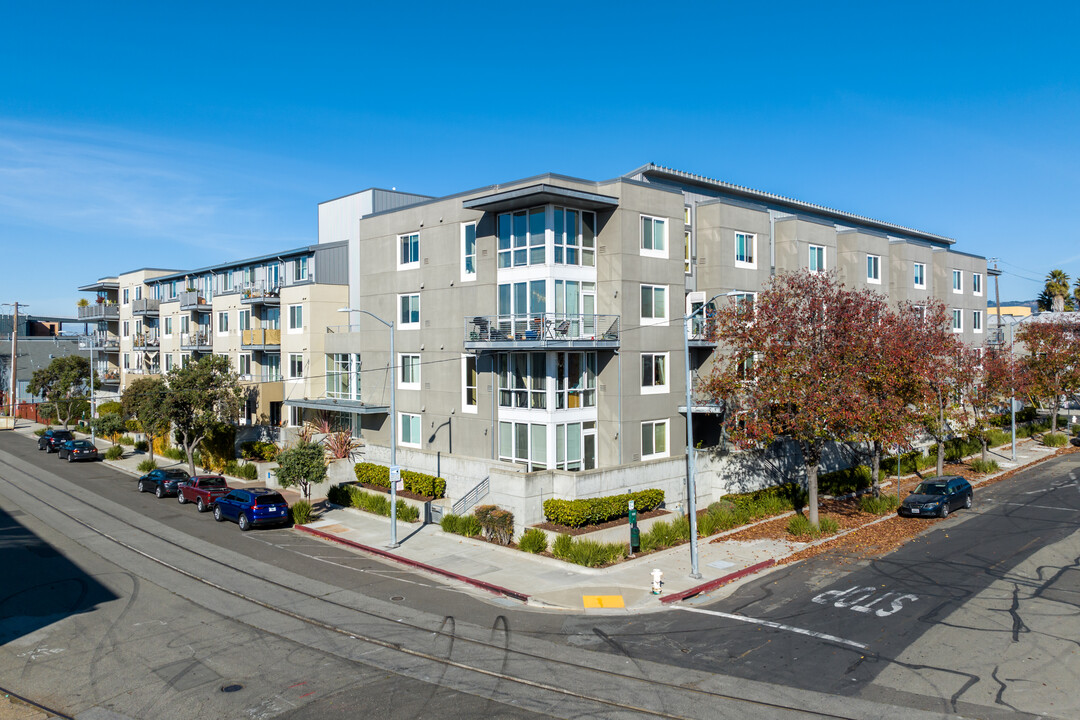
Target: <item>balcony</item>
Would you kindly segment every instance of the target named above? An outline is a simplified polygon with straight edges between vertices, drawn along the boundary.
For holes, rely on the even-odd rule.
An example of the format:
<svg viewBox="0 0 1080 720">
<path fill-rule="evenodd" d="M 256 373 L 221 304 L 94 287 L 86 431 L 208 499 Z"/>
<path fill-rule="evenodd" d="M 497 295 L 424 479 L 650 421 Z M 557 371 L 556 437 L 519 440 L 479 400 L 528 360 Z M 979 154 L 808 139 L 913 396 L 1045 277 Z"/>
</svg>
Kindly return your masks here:
<svg viewBox="0 0 1080 720">
<path fill-rule="evenodd" d="M 280 351 L 280 337 L 281 333 L 280 329 L 260 328 L 241 330 L 241 343 L 244 348 L 259 350 L 265 350 Z"/>
<path fill-rule="evenodd" d="M 181 311 L 193 311 L 211 313 L 211 305 L 206 299 L 202 293 L 197 291 L 184 291 L 179 294 L 180 307 Z"/>
<path fill-rule="evenodd" d="M 545 348 L 558 349 L 617 349 L 620 345 L 620 317 L 615 315 L 549 313 L 545 314 L 478 316 L 465 319 L 464 348 L 471 350 L 498 349 L 503 350 Z"/>
<path fill-rule="evenodd" d="M 139 375 L 160 375 L 160 366 L 156 364 L 148 364 L 141 366 L 137 366 L 126 371 L 128 374 Z"/>
<path fill-rule="evenodd" d="M 192 333 L 181 333 L 181 351 L 212 352 L 212 340 L 209 330 Z"/>
<path fill-rule="evenodd" d="M 116 304 L 104 303 L 92 304 L 86 306 L 78 307 L 78 318 L 81 320 L 118 320 L 119 316 L 119 308 Z"/>
<path fill-rule="evenodd" d="M 133 337 L 133 347 L 138 350 L 156 350 L 159 346 L 159 339 L 158 330 L 146 330 L 144 333 L 138 334 Z"/>
<path fill-rule="evenodd" d="M 94 346 L 98 351 L 102 351 L 110 353 L 118 352 L 119 348 L 119 340 L 118 336 L 105 332 L 98 331 L 91 335 L 91 339 Z"/>
<path fill-rule="evenodd" d="M 265 283 L 260 282 L 252 284 L 243 288 L 241 301 L 243 304 L 256 305 L 260 304 L 278 306 L 280 305 L 280 288 L 276 285 L 269 286 Z"/>
<path fill-rule="evenodd" d="M 711 317 L 702 318 L 700 315 L 695 317 L 687 324 L 688 340 L 689 347 L 705 347 L 709 348 L 716 347 L 717 343 L 716 335 L 717 325 L 715 318 Z"/>
<path fill-rule="evenodd" d="M 156 299 L 146 298 L 134 300 L 132 309 L 133 315 L 140 316 L 158 316 L 160 301 Z"/>
<path fill-rule="evenodd" d="M 118 370 L 111 370 L 98 375 L 103 385 L 108 386 L 114 386 L 119 384 L 120 378 L 120 374 Z"/>
</svg>

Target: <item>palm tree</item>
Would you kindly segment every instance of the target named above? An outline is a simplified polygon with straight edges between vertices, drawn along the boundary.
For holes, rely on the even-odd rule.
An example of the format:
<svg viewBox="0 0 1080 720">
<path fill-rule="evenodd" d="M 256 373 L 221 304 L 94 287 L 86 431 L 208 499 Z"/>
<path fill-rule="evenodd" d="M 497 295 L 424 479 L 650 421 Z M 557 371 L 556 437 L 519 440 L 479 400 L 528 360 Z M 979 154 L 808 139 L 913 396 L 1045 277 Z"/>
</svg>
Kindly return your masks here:
<svg viewBox="0 0 1080 720">
<path fill-rule="evenodd" d="M 1070 294 L 1070 278 L 1062 269 L 1054 269 L 1046 277 L 1045 293 L 1051 301 L 1051 305 L 1048 309 L 1057 312 L 1063 312 L 1066 308 L 1066 300 L 1068 299 L 1068 306 L 1072 305 Z"/>
<path fill-rule="evenodd" d="M 1075 284 L 1073 293 L 1075 302 L 1074 303 L 1074 307 L 1080 307 L 1080 277 L 1078 277 Z"/>
</svg>

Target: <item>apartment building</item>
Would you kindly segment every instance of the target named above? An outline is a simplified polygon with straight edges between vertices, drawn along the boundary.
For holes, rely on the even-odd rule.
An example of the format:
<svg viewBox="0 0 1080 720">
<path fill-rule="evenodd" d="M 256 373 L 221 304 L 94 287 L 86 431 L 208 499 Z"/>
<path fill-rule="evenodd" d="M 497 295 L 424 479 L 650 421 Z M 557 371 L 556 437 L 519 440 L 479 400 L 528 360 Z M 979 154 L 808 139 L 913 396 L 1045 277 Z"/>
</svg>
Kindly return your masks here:
<svg viewBox="0 0 1080 720">
<path fill-rule="evenodd" d="M 985 318 L 985 258 L 957 251 L 951 238 L 649 164 L 615 180 L 593 181 L 548 174 L 435 199 L 375 189 L 320 205 L 320 242 L 349 243 L 349 306 L 358 312 L 325 340 L 328 395 L 306 407 L 334 406 L 350 414 L 372 453 L 393 443 L 411 457 L 469 457 L 514 463 L 527 470 L 587 471 L 685 455 L 684 333 L 689 333 L 693 372 L 706 372 L 716 351 L 701 321 L 686 325 L 683 317 L 720 294 L 751 302 L 772 274 L 799 269 L 836 272 L 845 284 L 875 289 L 895 301 L 941 299 L 950 307 L 954 331 L 970 344 L 981 344 Z M 694 400 L 695 438 L 717 438 L 715 409 Z M 391 437 L 390 400 L 396 401 L 395 436 Z M 713 300 L 720 313 L 727 303 Z"/>
</svg>

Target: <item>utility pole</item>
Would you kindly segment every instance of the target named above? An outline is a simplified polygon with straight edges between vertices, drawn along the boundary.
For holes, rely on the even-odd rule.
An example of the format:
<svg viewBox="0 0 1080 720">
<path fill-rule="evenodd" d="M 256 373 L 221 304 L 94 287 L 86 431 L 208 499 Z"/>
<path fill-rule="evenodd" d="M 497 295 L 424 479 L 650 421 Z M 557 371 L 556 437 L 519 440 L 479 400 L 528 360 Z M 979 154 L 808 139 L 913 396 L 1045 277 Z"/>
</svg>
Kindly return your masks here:
<svg viewBox="0 0 1080 720">
<path fill-rule="evenodd" d="M 19 303 L 15 301 L 14 306 L 11 345 L 10 376 L 10 414 L 14 424 L 16 413 L 16 391 L 17 387 L 16 372 L 17 346 L 17 339 Z"/>
</svg>

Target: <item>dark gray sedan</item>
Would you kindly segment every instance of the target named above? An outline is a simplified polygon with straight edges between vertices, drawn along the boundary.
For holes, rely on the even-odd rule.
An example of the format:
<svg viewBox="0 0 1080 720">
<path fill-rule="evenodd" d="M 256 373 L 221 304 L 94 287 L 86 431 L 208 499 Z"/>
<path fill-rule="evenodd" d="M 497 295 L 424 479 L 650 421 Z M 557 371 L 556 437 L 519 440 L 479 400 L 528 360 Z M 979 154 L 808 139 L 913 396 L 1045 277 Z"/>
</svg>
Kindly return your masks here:
<svg viewBox="0 0 1080 720">
<path fill-rule="evenodd" d="M 898 509 L 898 514 L 905 517 L 920 516 L 934 516 L 944 518 L 953 510 L 972 507 L 973 491 L 971 484 L 964 478 L 957 476 L 940 476 L 926 479 L 919 484 L 914 491 L 905 498 Z"/>
<path fill-rule="evenodd" d="M 60 445 L 58 452 L 58 458 L 62 460 L 66 459 L 70 462 L 89 460 L 98 460 L 102 459 L 95 445 L 89 440 L 81 439 L 83 440 L 69 440 Z"/>
</svg>

